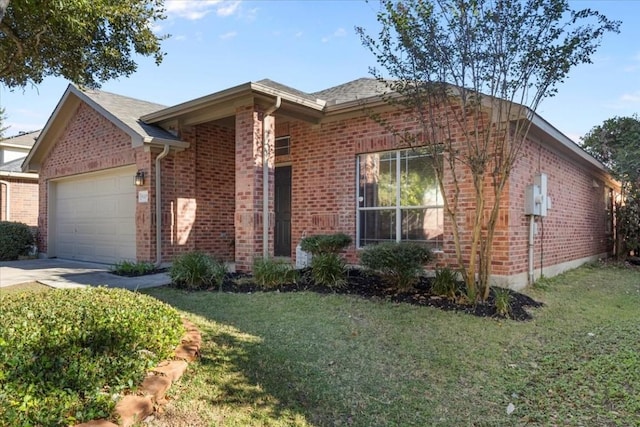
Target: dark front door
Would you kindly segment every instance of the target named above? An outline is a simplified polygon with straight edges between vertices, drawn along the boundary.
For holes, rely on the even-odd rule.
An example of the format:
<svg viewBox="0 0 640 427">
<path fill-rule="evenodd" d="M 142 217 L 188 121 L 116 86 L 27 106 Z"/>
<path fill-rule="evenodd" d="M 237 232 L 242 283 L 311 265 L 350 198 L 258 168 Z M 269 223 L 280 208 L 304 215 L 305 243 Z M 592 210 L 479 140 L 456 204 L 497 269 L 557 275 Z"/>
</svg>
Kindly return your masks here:
<svg viewBox="0 0 640 427">
<path fill-rule="evenodd" d="M 291 166 L 283 166 L 275 168 L 275 192 L 274 196 L 275 212 L 275 231 L 274 256 L 282 256 L 291 257 Z"/>
</svg>

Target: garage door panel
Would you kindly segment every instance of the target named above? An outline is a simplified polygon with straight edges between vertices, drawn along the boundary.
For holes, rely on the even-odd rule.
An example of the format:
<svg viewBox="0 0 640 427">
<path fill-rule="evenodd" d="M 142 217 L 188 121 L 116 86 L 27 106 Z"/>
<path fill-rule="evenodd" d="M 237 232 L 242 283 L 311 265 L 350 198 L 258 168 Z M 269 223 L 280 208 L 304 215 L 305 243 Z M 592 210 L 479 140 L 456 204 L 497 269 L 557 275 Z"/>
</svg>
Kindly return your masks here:
<svg viewBox="0 0 640 427">
<path fill-rule="evenodd" d="M 135 259 L 136 255 L 135 232 L 136 234 L 135 217 L 136 197 L 132 177 L 135 173 L 135 168 L 113 170 L 107 174 L 78 177 L 68 181 L 59 181 L 56 186 L 55 220 L 56 226 L 56 255 L 63 258 L 112 263 L 127 259 Z"/>
</svg>

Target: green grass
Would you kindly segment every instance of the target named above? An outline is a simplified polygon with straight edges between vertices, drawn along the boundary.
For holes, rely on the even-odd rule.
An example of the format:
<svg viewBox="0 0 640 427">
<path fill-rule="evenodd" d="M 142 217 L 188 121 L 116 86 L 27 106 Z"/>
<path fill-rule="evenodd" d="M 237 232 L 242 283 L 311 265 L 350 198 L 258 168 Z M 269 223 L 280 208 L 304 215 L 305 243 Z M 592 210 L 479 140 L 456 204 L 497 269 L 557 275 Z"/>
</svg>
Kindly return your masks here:
<svg viewBox="0 0 640 427">
<path fill-rule="evenodd" d="M 637 312 L 640 302 L 640 273 L 616 268 L 582 268 L 545 282 L 545 290 L 533 289 L 531 295 L 547 304 L 534 312 L 535 320 L 523 323 L 485 319 L 430 308 L 370 301 L 349 296 L 302 293 L 273 293 L 233 294 L 210 292 L 187 293 L 179 290 L 158 288 L 145 291 L 184 311 L 201 329 L 204 339 L 201 359 L 193 365 L 177 391 L 179 397 L 150 425 L 159 426 L 219 425 L 232 426 L 467 426 L 573 425 L 577 426 L 640 425 L 640 331 Z M 516 407 L 512 414 L 506 414 L 509 403 Z"/>
</svg>

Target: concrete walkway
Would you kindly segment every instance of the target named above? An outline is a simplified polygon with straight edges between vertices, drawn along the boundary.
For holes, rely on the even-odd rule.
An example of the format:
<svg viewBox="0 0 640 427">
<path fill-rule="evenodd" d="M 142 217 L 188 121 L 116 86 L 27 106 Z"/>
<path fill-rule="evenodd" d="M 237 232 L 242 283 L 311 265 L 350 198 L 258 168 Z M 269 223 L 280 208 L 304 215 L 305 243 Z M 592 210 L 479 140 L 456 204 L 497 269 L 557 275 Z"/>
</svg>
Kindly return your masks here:
<svg viewBox="0 0 640 427">
<path fill-rule="evenodd" d="M 168 285 L 171 281 L 167 273 L 161 273 L 137 277 L 124 277 L 115 275 L 109 272 L 110 265 L 59 259 L 35 259 L 31 260 L 9 261 L 0 262 L 0 288 L 27 282 L 37 282 L 56 288 L 71 288 L 103 285 L 109 287 L 123 288 L 133 290 Z"/>
</svg>

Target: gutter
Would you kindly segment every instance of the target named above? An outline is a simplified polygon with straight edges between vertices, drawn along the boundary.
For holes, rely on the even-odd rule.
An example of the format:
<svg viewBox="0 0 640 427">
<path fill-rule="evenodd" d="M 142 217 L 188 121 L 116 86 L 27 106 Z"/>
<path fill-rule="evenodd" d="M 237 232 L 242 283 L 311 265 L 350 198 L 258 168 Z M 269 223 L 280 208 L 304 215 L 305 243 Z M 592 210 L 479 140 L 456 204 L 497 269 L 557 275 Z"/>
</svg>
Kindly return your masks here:
<svg viewBox="0 0 640 427">
<path fill-rule="evenodd" d="M 281 104 L 281 98 L 278 94 L 275 104 L 264 112 L 262 120 L 262 128 L 263 132 L 262 137 L 262 148 L 263 184 L 263 258 L 266 259 L 269 255 L 268 239 L 269 225 L 269 175 L 269 167 L 268 163 L 269 159 L 269 150 L 267 142 L 268 133 L 265 124 L 266 118 L 278 109 Z"/>
<path fill-rule="evenodd" d="M 4 184 L 6 187 L 6 202 L 5 200 L 6 208 L 6 216 L 5 220 L 10 222 L 10 183 L 6 181 L 0 180 L 0 185 Z"/>
<path fill-rule="evenodd" d="M 160 267 L 162 260 L 162 220 L 161 211 L 162 203 L 161 188 L 162 190 L 161 181 L 161 176 L 160 161 L 168 155 L 171 147 L 166 143 L 162 152 L 155 158 L 155 191 L 156 229 L 156 267 Z"/>
</svg>

